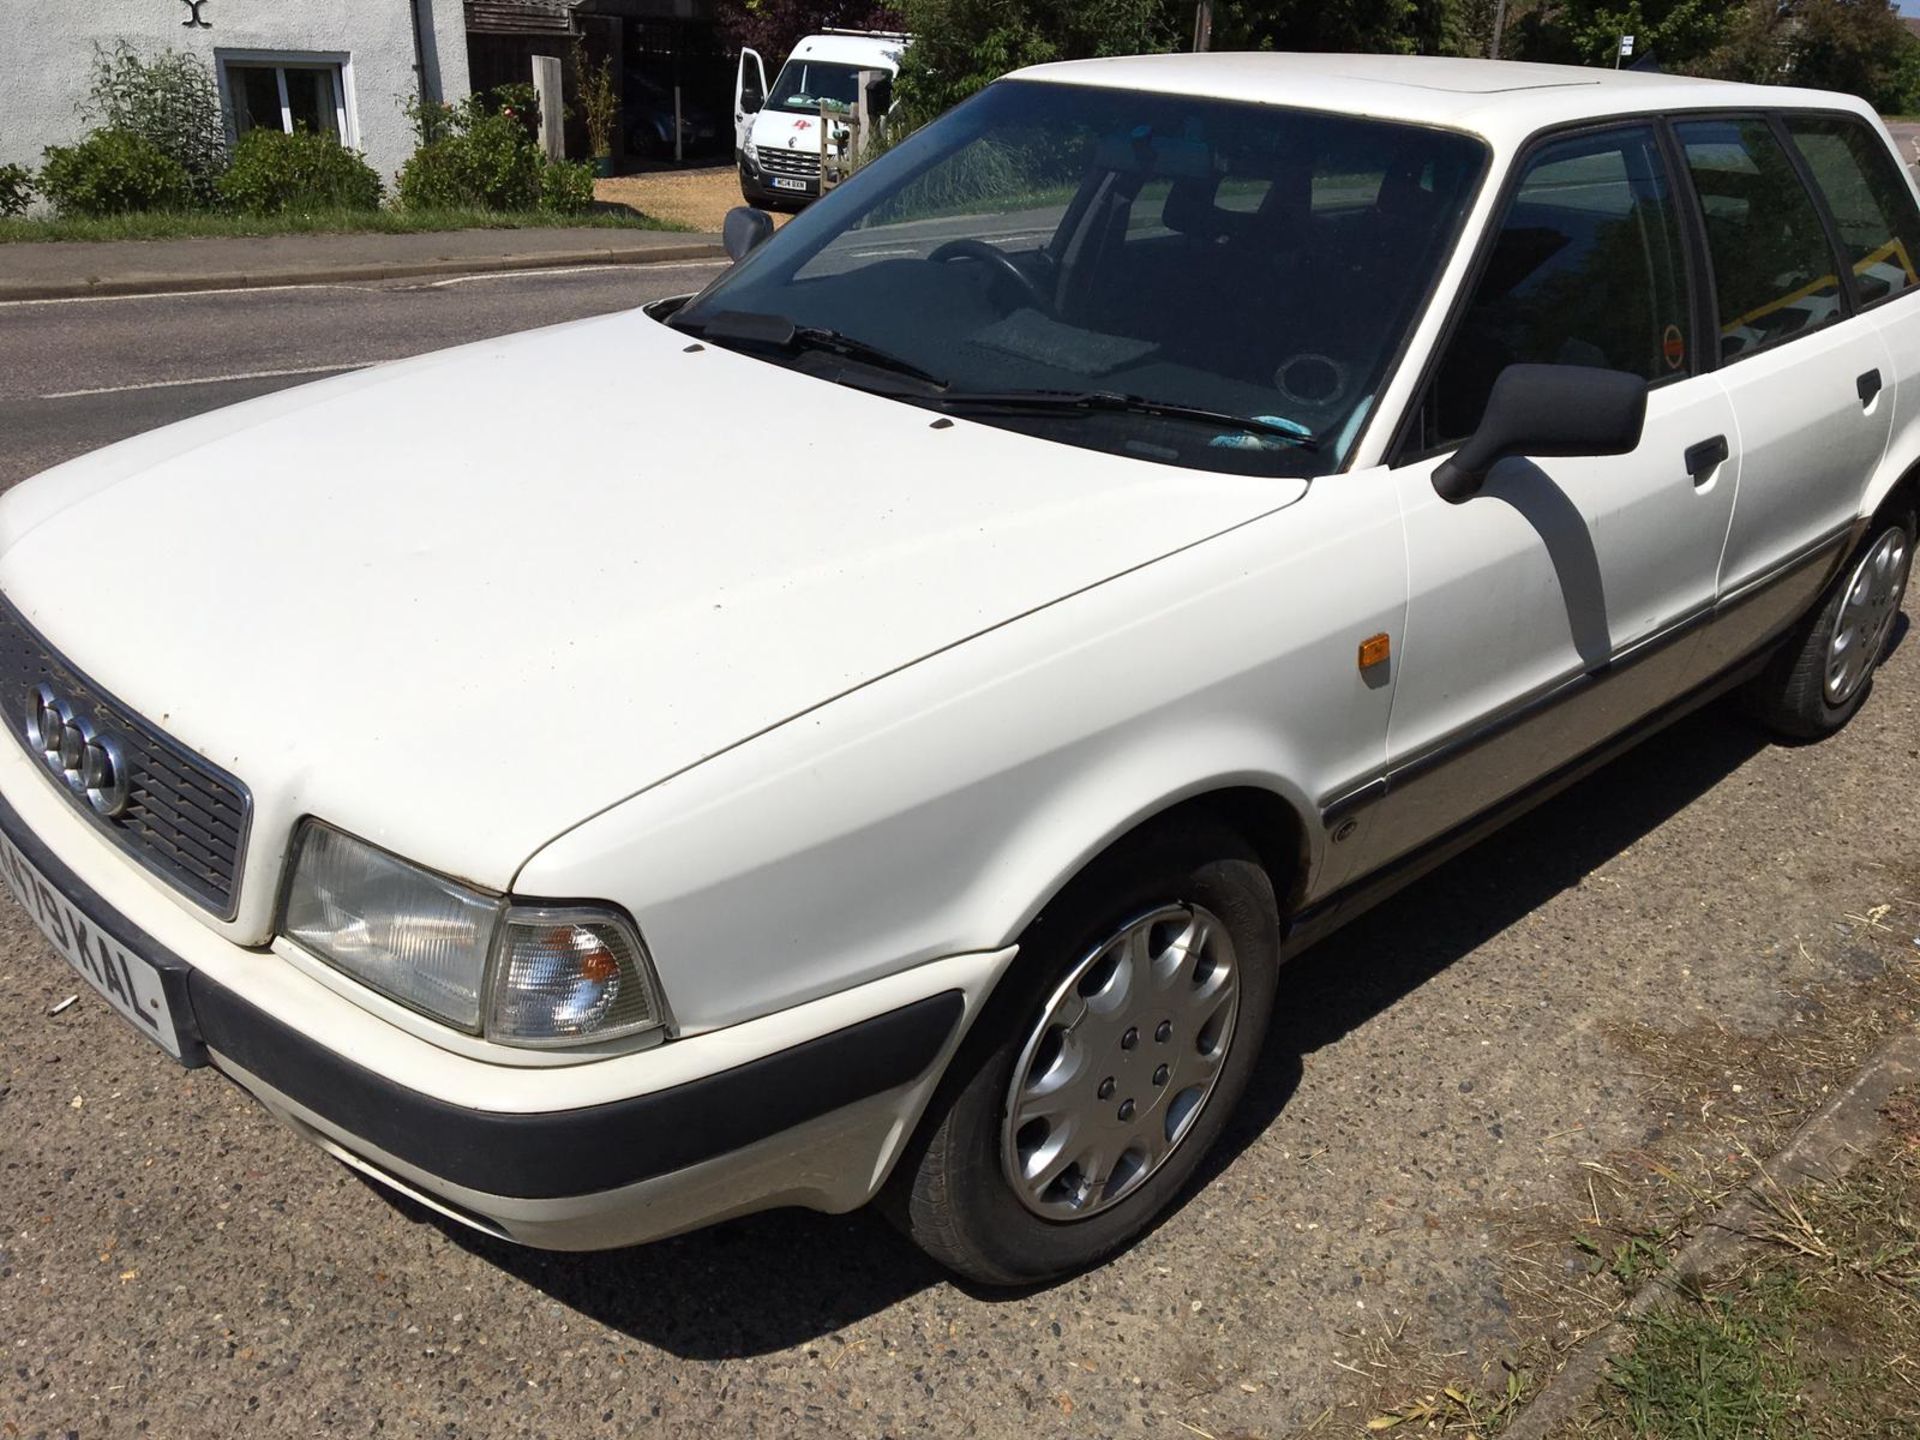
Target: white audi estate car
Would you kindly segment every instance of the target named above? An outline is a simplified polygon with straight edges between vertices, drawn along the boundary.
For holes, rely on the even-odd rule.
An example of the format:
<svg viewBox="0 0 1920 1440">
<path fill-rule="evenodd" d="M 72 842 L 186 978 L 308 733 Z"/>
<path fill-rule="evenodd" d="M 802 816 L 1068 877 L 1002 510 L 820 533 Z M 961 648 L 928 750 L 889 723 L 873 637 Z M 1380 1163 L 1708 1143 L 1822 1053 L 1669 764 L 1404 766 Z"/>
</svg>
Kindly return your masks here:
<svg viewBox="0 0 1920 1440">
<path fill-rule="evenodd" d="M 1920 209 L 1884 128 L 1856 98 L 1627 73 L 1447 59 L 1213 54 L 1055 64 L 1013 74 L 887 152 L 771 238 L 750 210 L 729 217 L 736 264 L 698 295 L 326 380 L 156 431 L 39 475 L 0 500 L 0 816 L 7 883 L 62 957 L 176 1062 L 214 1066 L 339 1160 L 474 1228 L 539 1247 L 623 1246 L 770 1206 L 882 1207 L 940 1262 L 987 1283 L 1032 1283 L 1098 1262 L 1177 1201 L 1255 1069 L 1284 958 L 1646 733 L 1728 691 L 1784 736 L 1824 736 L 1869 700 L 1876 663 L 1896 638 L 1920 489 Z"/>
</svg>

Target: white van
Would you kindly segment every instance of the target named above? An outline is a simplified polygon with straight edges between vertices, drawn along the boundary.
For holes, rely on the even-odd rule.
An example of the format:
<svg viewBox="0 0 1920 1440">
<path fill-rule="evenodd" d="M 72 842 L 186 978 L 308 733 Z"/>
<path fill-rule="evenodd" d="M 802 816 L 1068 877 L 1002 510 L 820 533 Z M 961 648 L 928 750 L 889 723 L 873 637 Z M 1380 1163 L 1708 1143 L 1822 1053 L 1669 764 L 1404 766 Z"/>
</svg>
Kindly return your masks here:
<svg viewBox="0 0 1920 1440">
<path fill-rule="evenodd" d="M 742 50 L 738 63 L 734 104 L 736 152 L 743 198 L 754 207 L 803 206 L 822 194 L 820 115 L 822 105 L 852 115 L 857 105 L 862 72 L 880 72 L 880 80 L 868 79 L 867 114 L 884 116 L 892 106 L 891 86 L 911 37 L 895 32 L 831 30 L 800 40 L 769 88 L 761 55 L 749 47 Z"/>
</svg>

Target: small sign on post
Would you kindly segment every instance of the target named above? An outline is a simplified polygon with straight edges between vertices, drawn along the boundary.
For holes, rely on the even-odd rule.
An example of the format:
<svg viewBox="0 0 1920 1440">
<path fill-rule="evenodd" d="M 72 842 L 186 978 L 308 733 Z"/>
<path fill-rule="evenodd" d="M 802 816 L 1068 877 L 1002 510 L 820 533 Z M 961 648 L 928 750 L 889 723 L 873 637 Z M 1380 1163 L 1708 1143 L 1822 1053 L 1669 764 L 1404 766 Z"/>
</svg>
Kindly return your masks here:
<svg viewBox="0 0 1920 1440">
<path fill-rule="evenodd" d="M 1620 62 L 1622 58 L 1629 57 L 1634 53 L 1635 36 L 1630 34 L 1624 34 L 1620 36 L 1616 59 L 1616 68 L 1620 68 Z"/>
</svg>

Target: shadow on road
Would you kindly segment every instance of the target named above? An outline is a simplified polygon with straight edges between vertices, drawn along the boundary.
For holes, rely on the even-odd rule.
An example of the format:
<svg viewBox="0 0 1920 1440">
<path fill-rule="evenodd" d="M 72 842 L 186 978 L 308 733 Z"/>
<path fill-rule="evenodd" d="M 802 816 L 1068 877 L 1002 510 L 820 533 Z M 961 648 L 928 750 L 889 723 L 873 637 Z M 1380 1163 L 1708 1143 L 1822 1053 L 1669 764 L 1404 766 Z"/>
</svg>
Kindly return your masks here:
<svg viewBox="0 0 1920 1440">
<path fill-rule="evenodd" d="M 1711 710 L 1655 738 L 1423 880 L 1295 960 L 1284 972 L 1265 1056 L 1235 1119 L 1188 1189 L 1191 1198 L 1258 1138 L 1290 1102 L 1303 1074 L 1302 1058 L 1340 1039 L 1614 856 L 1719 783 L 1767 744 L 1759 734 Z M 772 1212 L 631 1250 L 586 1255 L 534 1252 L 491 1240 L 394 1196 L 385 1197 L 410 1216 L 440 1226 L 455 1242 L 572 1308 L 635 1339 L 691 1360 L 747 1357 L 793 1347 L 862 1320 L 948 1277 L 871 1212 L 835 1218 L 799 1211 Z"/>
</svg>

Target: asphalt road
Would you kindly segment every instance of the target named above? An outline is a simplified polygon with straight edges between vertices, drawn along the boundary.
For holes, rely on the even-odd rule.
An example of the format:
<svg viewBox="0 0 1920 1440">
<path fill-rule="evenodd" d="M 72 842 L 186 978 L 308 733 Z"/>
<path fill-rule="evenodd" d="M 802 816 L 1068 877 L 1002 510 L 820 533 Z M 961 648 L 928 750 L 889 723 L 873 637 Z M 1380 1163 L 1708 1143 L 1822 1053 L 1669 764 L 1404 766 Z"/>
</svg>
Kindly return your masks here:
<svg viewBox="0 0 1920 1440">
<path fill-rule="evenodd" d="M 62 968 L 10 901 L 0 910 L 0 1436 L 622 1435 L 1259 1436 L 1358 1434 L 1366 1416 L 1452 1383 L 1475 1395 L 1502 1392 L 1513 1365 L 1578 1335 L 1594 1278 L 1573 1237 L 1614 1234 L 1665 1185 L 1770 1148 L 1913 1002 L 1920 914 L 1920 650 L 1907 634 L 1854 726 L 1822 746 L 1777 749 L 1718 711 L 1671 730 L 1296 962 L 1247 1107 L 1196 1193 L 1136 1250 L 1084 1278 L 1013 1297 L 957 1287 L 873 1217 L 772 1213 L 626 1253 L 563 1256 L 520 1251 L 461 1231 L 383 1193 L 292 1136 L 213 1071 L 177 1071 Z M 695 283 L 688 269 L 23 307 L 0 310 L 0 483 L 107 440 L 294 379 L 261 372 L 352 364 L 631 303 Z"/>
<path fill-rule="evenodd" d="M 491 336 L 608 312 L 700 288 L 720 267 L 705 261 L 417 281 L 298 287 L 187 295 L 0 304 L 0 488 L 71 456 L 180 418 L 329 374 Z"/>
</svg>

